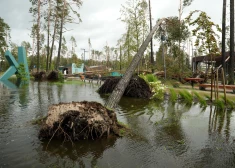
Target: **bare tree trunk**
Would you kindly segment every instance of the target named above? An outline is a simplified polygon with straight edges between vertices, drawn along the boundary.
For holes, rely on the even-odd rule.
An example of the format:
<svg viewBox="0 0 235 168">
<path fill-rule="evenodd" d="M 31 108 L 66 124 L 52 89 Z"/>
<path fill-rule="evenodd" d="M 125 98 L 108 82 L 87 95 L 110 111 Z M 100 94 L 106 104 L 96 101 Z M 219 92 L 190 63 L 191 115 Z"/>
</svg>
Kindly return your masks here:
<svg viewBox="0 0 235 168">
<path fill-rule="evenodd" d="M 50 44 L 50 24 L 51 10 L 51 0 L 49 0 L 48 4 L 49 3 L 48 21 L 48 25 L 46 26 L 48 26 L 47 35 L 47 54 L 46 67 L 46 71 L 48 71 L 48 65 L 50 54 L 50 49 L 49 44 L 50 46 L 49 42 Z"/>
<path fill-rule="evenodd" d="M 154 33 L 158 28 L 161 23 L 162 23 L 163 19 L 162 19 L 157 22 L 157 23 L 153 28 L 151 32 L 149 34 L 144 42 L 139 49 L 137 53 L 134 57 L 130 65 L 126 71 L 123 77 L 122 77 L 105 104 L 106 107 L 110 108 L 114 108 L 120 100 L 126 88 L 129 83 L 132 76 L 139 63 L 141 59 L 143 54 L 152 38 L 152 37 Z"/>
<path fill-rule="evenodd" d="M 56 32 L 56 27 L 58 18 L 57 14 L 56 17 L 54 26 L 54 30 L 52 38 L 52 41 L 50 54 L 49 67 L 49 69 L 51 69 L 52 59 L 54 44 Z"/>
<path fill-rule="evenodd" d="M 61 47 L 62 41 L 62 37 L 63 31 L 62 33 L 63 29 L 63 17 L 61 20 L 60 32 L 59 45 L 58 51 L 57 60 L 55 68 L 57 71 L 60 63 L 60 57 Z"/>
<path fill-rule="evenodd" d="M 39 72 L 39 65 L 40 51 L 40 7 L 41 3 L 40 0 L 38 2 L 38 12 L 37 27 L 37 72 Z"/>
<path fill-rule="evenodd" d="M 65 17 L 64 19 L 65 15 L 65 12 L 66 0 L 64 0 L 63 11 L 62 10 L 61 24 L 60 28 L 59 41 L 58 53 L 57 58 L 55 69 L 57 70 L 59 66 L 60 62 L 60 58 L 61 46 L 62 42 L 63 30 L 64 21 Z"/>
<path fill-rule="evenodd" d="M 152 69 L 151 67 L 152 73 L 154 73 L 154 67 L 153 69 L 154 65 L 153 48 L 153 40 L 152 38 L 150 43 L 151 47 L 151 65 Z M 149 0 L 149 10 L 150 24 L 150 31 L 152 31 L 152 22 L 151 7 L 151 1 Z"/>
<path fill-rule="evenodd" d="M 229 70 L 229 79 L 228 84 L 230 85 L 234 85 L 234 0 L 230 0 L 230 55 Z"/>
<path fill-rule="evenodd" d="M 222 65 L 224 70 L 226 69 L 225 66 L 226 66 L 225 63 L 225 58 L 226 60 L 225 56 L 226 48 L 225 50 L 226 36 L 226 1 L 228 0 L 223 0 L 223 6 L 222 21 Z"/>
</svg>

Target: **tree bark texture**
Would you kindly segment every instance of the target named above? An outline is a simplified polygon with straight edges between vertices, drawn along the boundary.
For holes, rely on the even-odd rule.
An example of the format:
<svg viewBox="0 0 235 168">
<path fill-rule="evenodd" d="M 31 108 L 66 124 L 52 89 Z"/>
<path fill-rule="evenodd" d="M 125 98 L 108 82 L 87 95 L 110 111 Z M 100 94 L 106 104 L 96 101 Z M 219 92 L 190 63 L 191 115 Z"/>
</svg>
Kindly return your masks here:
<svg viewBox="0 0 235 168">
<path fill-rule="evenodd" d="M 161 24 L 164 19 L 160 19 L 162 20 L 159 20 L 147 37 L 139 49 L 137 53 L 134 57 L 130 65 L 127 69 L 123 77 L 122 77 L 112 93 L 111 94 L 109 98 L 105 104 L 106 107 L 111 108 L 115 108 L 115 107 L 119 102 L 128 84 L 129 83 L 132 76 L 140 61 L 148 45 L 151 40 L 154 33 L 158 28 L 160 24 Z"/>
<path fill-rule="evenodd" d="M 39 65 L 40 51 L 40 7 L 41 3 L 40 0 L 38 2 L 38 12 L 37 27 L 37 72 L 39 72 Z"/>
<path fill-rule="evenodd" d="M 225 63 L 225 58 L 226 60 L 225 56 L 226 48 L 225 50 L 226 36 L 226 1 L 228 0 L 223 0 L 223 5 L 222 20 L 222 63 L 223 69 L 227 69 L 224 67 L 226 66 Z"/>
<path fill-rule="evenodd" d="M 154 73 L 154 67 L 153 69 L 154 65 L 153 48 L 153 41 L 151 37 L 151 43 L 150 41 L 151 49 L 151 65 L 152 69 L 151 67 L 152 73 Z M 151 7 L 151 1 L 149 0 L 149 10 L 150 24 L 150 31 L 152 31 L 152 22 Z"/>
<path fill-rule="evenodd" d="M 229 80 L 228 84 L 230 85 L 234 85 L 234 0 L 230 0 L 230 55 L 229 70 Z"/>
</svg>

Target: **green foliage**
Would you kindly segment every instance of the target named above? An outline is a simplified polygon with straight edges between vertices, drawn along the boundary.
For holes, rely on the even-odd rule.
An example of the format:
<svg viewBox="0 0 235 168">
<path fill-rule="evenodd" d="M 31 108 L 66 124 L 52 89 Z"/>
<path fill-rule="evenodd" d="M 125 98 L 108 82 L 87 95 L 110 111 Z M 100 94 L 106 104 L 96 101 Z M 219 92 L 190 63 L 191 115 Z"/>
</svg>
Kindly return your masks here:
<svg viewBox="0 0 235 168">
<path fill-rule="evenodd" d="M 17 67 L 17 72 L 16 77 L 22 81 L 27 81 L 28 79 L 28 75 L 25 70 L 24 64 L 20 64 L 18 68 Z"/>
<path fill-rule="evenodd" d="M 180 41 L 184 41 L 188 39 L 190 35 L 190 33 L 188 27 L 185 23 L 186 22 L 180 22 L 178 17 L 168 17 L 158 30 L 155 37 L 156 38 L 160 41 L 162 40 L 162 35 L 167 36 L 167 38 L 166 42 L 168 46 L 172 46 L 179 42 Z"/>
<path fill-rule="evenodd" d="M 60 72 L 58 72 L 58 78 L 59 82 L 63 83 L 64 81 L 64 77 L 62 73 Z"/>
<path fill-rule="evenodd" d="M 156 76 L 152 74 L 148 74 L 146 75 L 140 74 L 142 75 L 138 75 L 145 80 L 145 81 L 149 83 L 150 82 L 157 82 L 158 80 Z"/>
<path fill-rule="evenodd" d="M 3 21 L 5 20 L 0 17 L 0 60 L 4 59 L 3 58 L 3 56 L 7 47 L 8 47 L 8 42 L 7 40 L 6 42 L 7 36 L 9 40 L 10 38 L 10 28 L 8 24 Z"/>
<path fill-rule="evenodd" d="M 211 21 L 211 19 L 205 12 L 196 10 L 190 13 L 186 20 L 189 24 L 189 25 L 194 26 L 194 29 L 192 30 L 193 36 L 195 36 L 196 37 L 195 46 L 199 48 L 199 52 L 206 54 L 218 54 L 220 51 L 218 45 L 217 38 L 218 40 L 219 36 L 216 32 L 216 31 L 220 33 L 221 31 L 220 26 Z M 196 12 L 200 12 L 198 17 L 194 20 L 192 21 L 191 19 L 192 17 Z"/>
<path fill-rule="evenodd" d="M 235 108 L 235 104 L 233 100 L 226 99 L 227 107 L 227 108 L 232 109 L 234 109 Z M 224 101 L 225 104 L 225 98 L 226 97 L 222 96 L 222 100 Z"/>
<path fill-rule="evenodd" d="M 188 92 L 189 91 L 184 90 L 183 91 L 179 91 L 180 98 L 187 104 L 192 104 L 193 100 L 193 95 Z"/>
<path fill-rule="evenodd" d="M 211 99 L 210 95 L 204 95 L 206 99 L 207 100 L 211 100 Z"/>
<path fill-rule="evenodd" d="M 227 99 L 226 103 L 227 101 L 227 108 L 232 109 L 234 109 L 235 108 L 235 104 L 234 101 Z"/>
<path fill-rule="evenodd" d="M 223 100 L 218 100 L 220 99 L 216 100 L 215 99 L 214 104 L 217 108 L 222 110 L 225 109 L 225 105 Z"/>
<path fill-rule="evenodd" d="M 204 107 L 207 106 L 207 103 L 205 99 L 196 92 L 193 92 L 194 95 L 198 101 L 199 101 L 200 105 Z"/>
<path fill-rule="evenodd" d="M 147 74 L 149 75 L 140 75 L 140 77 L 144 79 L 149 85 L 151 89 L 154 94 L 153 93 L 152 99 L 156 99 L 163 100 L 165 91 L 166 88 L 164 84 L 162 84 L 160 80 L 157 79 L 157 77 L 151 74 Z"/>
<path fill-rule="evenodd" d="M 143 41 L 146 37 L 149 31 L 149 28 L 147 23 L 148 19 L 148 6 L 146 2 L 147 1 L 139 0 L 127 0 L 125 5 L 122 5 L 121 11 L 121 15 L 120 20 L 126 24 L 126 32 L 119 40 L 118 45 L 121 45 L 123 53 L 122 57 L 122 61 L 125 61 L 128 65 L 132 59 L 134 55 L 138 50 Z"/>
<path fill-rule="evenodd" d="M 186 6 L 190 6 L 193 0 L 184 0 L 183 2 L 183 6 L 186 7 Z"/>
<path fill-rule="evenodd" d="M 176 102 L 176 101 L 178 97 L 178 96 L 174 89 L 170 89 L 170 99 L 173 103 Z"/>
</svg>

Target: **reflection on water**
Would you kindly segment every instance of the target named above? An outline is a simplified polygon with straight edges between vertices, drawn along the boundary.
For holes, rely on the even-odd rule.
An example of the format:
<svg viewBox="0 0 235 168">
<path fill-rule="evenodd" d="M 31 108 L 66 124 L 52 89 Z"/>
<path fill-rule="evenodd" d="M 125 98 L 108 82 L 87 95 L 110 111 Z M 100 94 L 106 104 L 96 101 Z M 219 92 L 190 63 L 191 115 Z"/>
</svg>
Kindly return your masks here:
<svg viewBox="0 0 235 168">
<path fill-rule="evenodd" d="M 64 142 L 52 140 L 47 149 L 46 147 L 48 142 L 42 142 L 37 138 L 39 126 L 29 123 L 34 119 L 45 116 L 50 105 L 61 102 L 81 101 L 85 100 L 90 101 L 96 101 L 104 104 L 108 97 L 99 95 L 96 91 L 99 88 L 95 85 L 66 85 L 59 86 L 44 82 L 32 82 L 26 87 L 9 88 L 0 82 L 0 167 L 151 167 L 220 167 L 234 167 L 235 163 L 234 154 L 235 150 L 234 146 L 235 132 L 234 111 L 225 110 L 223 111 L 213 107 L 207 107 L 203 109 L 197 104 L 190 106 L 178 103 L 172 103 L 168 101 L 155 101 L 127 98 L 122 98 L 116 111 L 118 120 L 127 124 L 131 130 L 131 135 L 120 138 L 111 137 L 107 139 L 103 139 L 96 141 L 82 141 L 76 142 L 74 146 L 69 142 Z"/>
</svg>

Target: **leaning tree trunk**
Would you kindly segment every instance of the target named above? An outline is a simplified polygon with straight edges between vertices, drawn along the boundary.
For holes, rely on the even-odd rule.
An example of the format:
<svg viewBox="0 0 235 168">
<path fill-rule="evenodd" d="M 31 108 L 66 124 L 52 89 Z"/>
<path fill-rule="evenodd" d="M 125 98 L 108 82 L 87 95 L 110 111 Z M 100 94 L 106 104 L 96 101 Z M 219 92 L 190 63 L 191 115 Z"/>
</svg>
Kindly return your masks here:
<svg viewBox="0 0 235 168">
<path fill-rule="evenodd" d="M 110 108 L 114 108 L 116 105 L 120 100 L 131 78 L 141 59 L 143 54 L 152 38 L 152 37 L 154 33 L 157 29 L 164 19 L 160 19 L 162 20 L 159 20 L 147 37 L 145 41 L 143 43 L 139 49 L 137 53 L 134 57 L 130 65 L 126 71 L 123 77 L 122 77 L 117 85 L 111 94 L 109 98 L 105 104 L 106 107 Z"/>
</svg>

